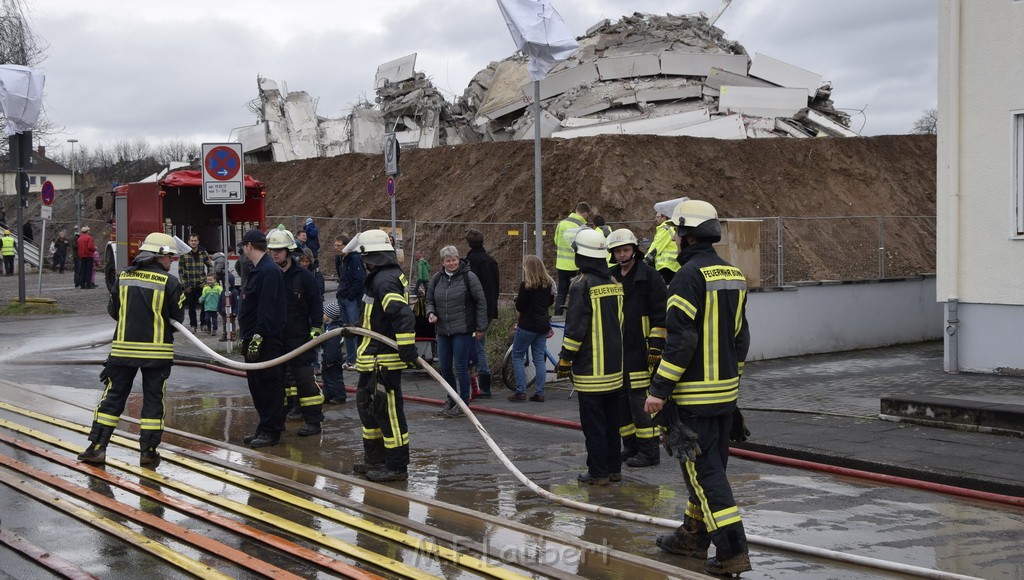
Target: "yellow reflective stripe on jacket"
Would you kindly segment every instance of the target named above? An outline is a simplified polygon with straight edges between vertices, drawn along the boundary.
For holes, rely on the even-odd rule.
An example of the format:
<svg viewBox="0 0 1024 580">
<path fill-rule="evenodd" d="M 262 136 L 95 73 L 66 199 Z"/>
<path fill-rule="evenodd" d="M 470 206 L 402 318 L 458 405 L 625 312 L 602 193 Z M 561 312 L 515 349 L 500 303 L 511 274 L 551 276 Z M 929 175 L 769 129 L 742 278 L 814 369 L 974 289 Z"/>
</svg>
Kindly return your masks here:
<svg viewBox="0 0 1024 580">
<path fill-rule="evenodd" d="M 629 373 L 630 385 L 630 389 L 648 389 L 651 383 L 651 374 L 647 371 L 635 371 Z"/>
<path fill-rule="evenodd" d="M 673 401 L 678 405 L 704 405 L 733 402 L 738 399 L 739 376 L 735 378 L 712 381 L 677 383 L 672 394 Z"/>
<path fill-rule="evenodd" d="M 678 382 L 686 368 L 675 365 L 664 359 L 662 359 L 657 370 L 657 374 L 673 382 Z"/>
<path fill-rule="evenodd" d="M 404 345 L 410 345 L 415 343 L 415 333 L 395 333 L 395 339 L 396 343 L 401 346 Z"/>
<path fill-rule="evenodd" d="M 618 319 L 620 336 L 622 327 L 621 315 L 624 297 L 624 291 L 622 285 L 617 283 L 602 284 L 591 287 L 589 291 L 592 312 L 594 313 L 590 330 L 590 338 L 592 347 L 592 370 L 606 369 L 604 341 L 605 333 L 604 322 L 605 318 L 601 312 L 602 308 L 601 299 L 608 297 L 616 297 L 616 307 L 619 314 Z M 620 386 L 622 379 L 622 372 L 618 373 Z M 619 355 L 621 362 L 621 351 Z"/>
<path fill-rule="evenodd" d="M 386 293 L 381 301 L 383 309 L 387 310 L 390 305 L 393 301 L 397 301 L 402 304 L 406 304 L 408 303 L 406 299 L 402 294 L 394 293 Z"/>
<path fill-rule="evenodd" d="M 174 353 L 173 345 L 164 343 L 155 344 L 116 340 L 112 342 L 110 356 L 114 357 L 135 358 L 151 359 L 172 360 Z"/>
<path fill-rule="evenodd" d="M 619 372 L 605 375 L 572 375 L 572 381 L 577 391 L 583 392 L 594 393 L 612 391 L 616 390 L 622 386 L 623 378 L 623 374 Z"/>
<path fill-rule="evenodd" d="M 654 327 L 650 332 L 648 336 L 650 338 L 656 338 L 667 339 L 667 328 L 663 327 Z"/>
<path fill-rule="evenodd" d="M 563 346 L 567 351 L 578 352 L 582 345 L 582 342 L 574 340 L 568 337 L 563 337 Z"/>
<path fill-rule="evenodd" d="M 680 309 L 689 319 L 695 319 L 697 312 L 697 308 L 687 300 L 676 294 L 672 294 L 667 301 L 667 308 L 670 309 L 674 307 Z"/>
</svg>

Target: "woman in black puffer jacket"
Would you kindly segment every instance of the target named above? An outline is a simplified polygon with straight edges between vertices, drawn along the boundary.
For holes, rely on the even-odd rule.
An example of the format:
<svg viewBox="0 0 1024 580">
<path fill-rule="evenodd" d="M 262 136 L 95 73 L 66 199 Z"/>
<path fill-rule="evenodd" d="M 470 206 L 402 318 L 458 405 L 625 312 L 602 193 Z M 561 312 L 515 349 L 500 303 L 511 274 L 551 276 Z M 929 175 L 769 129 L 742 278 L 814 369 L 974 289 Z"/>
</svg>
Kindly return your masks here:
<svg viewBox="0 0 1024 580">
<path fill-rule="evenodd" d="M 460 397 L 468 403 L 471 391 L 468 363 L 475 342 L 487 327 L 487 304 L 482 286 L 476 275 L 471 272 L 467 262 L 460 259 L 458 251 L 454 246 L 445 246 L 440 252 L 443 268 L 431 278 L 426 295 L 426 306 L 428 321 L 436 326 L 436 339 L 441 374 L 453 387 L 457 381 Z M 449 398 L 441 412 L 443 416 L 456 417 L 462 414 L 461 409 Z"/>
</svg>

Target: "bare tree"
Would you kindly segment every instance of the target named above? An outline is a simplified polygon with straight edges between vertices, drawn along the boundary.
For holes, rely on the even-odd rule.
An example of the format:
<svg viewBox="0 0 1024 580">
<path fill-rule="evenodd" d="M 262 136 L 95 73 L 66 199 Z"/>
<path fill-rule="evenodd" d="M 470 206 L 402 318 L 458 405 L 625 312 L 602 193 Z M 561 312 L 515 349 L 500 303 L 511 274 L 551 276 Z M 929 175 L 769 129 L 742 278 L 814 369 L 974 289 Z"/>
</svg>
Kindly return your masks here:
<svg viewBox="0 0 1024 580">
<path fill-rule="evenodd" d="M 167 141 L 163 141 L 157 146 L 155 156 L 157 161 L 163 164 L 167 164 L 174 161 L 192 162 L 201 156 L 201 151 L 199 146 L 193 142 L 180 139 L 175 139 Z"/>
<path fill-rule="evenodd" d="M 932 108 L 924 111 L 921 117 L 915 121 L 911 131 L 912 134 L 937 134 L 938 116 L 938 112 L 936 108 Z"/>
</svg>

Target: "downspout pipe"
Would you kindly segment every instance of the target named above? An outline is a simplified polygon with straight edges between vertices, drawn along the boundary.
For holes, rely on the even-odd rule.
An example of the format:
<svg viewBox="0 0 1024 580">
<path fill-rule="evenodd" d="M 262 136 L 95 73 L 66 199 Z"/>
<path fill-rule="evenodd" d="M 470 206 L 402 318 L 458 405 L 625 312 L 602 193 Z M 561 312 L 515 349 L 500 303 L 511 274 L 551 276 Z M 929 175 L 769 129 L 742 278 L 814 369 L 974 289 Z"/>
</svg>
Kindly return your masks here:
<svg viewBox="0 0 1024 580">
<path fill-rule="evenodd" d="M 949 179 L 948 218 L 948 230 L 946 238 L 948 257 L 948 268 L 950 294 L 946 302 L 946 309 L 945 371 L 952 373 L 959 373 L 958 353 L 960 258 L 960 142 L 961 38 L 961 0 L 950 0 L 949 59 L 948 67 L 949 81 L 949 109 L 946 118 L 946 129 L 948 136 Z"/>
</svg>

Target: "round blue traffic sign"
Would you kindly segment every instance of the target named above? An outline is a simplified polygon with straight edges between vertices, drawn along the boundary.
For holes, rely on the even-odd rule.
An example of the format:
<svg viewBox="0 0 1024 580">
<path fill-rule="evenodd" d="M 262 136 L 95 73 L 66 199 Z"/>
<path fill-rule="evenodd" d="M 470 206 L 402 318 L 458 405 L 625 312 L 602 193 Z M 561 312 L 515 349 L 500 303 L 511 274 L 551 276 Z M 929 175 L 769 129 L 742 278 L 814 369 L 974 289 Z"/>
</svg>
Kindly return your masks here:
<svg viewBox="0 0 1024 580">
<path fill-rule="evenodd" d="M 218 146 L 209 151 L 204 161 L 205 168 L 208 175 L 215 179 L 223 181 L 230 180 L 236 176 L 241 168 L 241 161 L 235 151 L 231 148 L 223 146 Z"/>
<path fill-rule="evenodd" d="M 54 200 L 55 196 L 55 189 L 51 181 L 48 180 L 43 183 L 41 191 L 41 200 L 43 205 L 47 206 L 51 206 Z"/>
<path fill-rule="evenodd" d="M 386 186 L 387 193 L 389 197 L 393 197 L 395 194 L 395 182 L 394 178 L 389 176 L 387 179 Z"/>
</svg>

